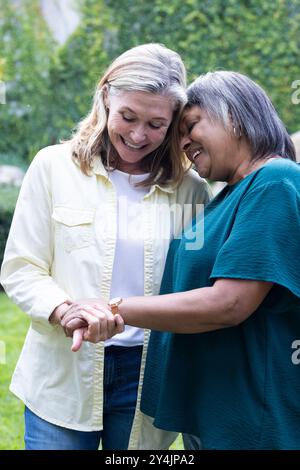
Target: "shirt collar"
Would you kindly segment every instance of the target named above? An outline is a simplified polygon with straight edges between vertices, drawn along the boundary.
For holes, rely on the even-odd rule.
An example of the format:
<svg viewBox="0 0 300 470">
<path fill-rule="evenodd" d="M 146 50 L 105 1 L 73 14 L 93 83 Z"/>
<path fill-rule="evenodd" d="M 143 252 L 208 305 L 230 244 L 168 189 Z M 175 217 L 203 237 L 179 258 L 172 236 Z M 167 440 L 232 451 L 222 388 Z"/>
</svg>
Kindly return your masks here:
<svg viewBox="0 0 300 470">
<path fill-rule="evenodd" d="M 105 168 L 100 157 L 95 157 L 91 165 L 92 172 L 96 175 L 99 175 L 104 177 L 109 180 L 109 174 L 107 170 Z M 175 190 L 175 185 L 173 184 L 169 184 L 163 185 L 156 183 L 150 187 L 149 195 L 153 193 L 156 189 L 158 189 L 166 193 L 173 193 Z M 161 174 L 162 170 L 160 170 L 157 176 L 157 180 Z"/>
<path fill-rule="evenodd" d="M 107 170 L 105 168 L 100 157 L 94 157 L 93 162 L 92 160 L 91 166 L 92 172 L 96 175 L 100 175 L 105 177 L 108 179 L 109 179 L 109 175 Z"/>
</svg>

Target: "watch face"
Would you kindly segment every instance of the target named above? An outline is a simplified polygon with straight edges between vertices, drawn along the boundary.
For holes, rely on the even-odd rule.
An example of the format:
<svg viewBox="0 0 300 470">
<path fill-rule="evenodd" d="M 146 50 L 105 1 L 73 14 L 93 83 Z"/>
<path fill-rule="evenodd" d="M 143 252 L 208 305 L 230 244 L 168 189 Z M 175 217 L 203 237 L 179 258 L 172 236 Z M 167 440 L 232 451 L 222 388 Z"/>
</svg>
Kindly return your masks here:
<svg viewBox="0 0 300 470">
<path fill-rule="evenodd" d="M 109 301 L 109 305 L 116 305 L 121 302 L 122 298 L 121 300 L 121 297 L 117 297 L 115 298 L 114 298 Z"/>
</svg>

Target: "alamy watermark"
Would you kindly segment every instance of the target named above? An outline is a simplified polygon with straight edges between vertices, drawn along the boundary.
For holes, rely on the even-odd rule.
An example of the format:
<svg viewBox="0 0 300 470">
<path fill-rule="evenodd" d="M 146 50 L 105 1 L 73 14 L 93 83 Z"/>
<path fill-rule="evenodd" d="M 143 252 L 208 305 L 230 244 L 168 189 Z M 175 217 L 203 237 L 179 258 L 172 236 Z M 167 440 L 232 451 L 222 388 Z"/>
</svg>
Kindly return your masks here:
<svg viewBox="0 0 300 470">
<path fill-rule="evenodd" d="M 294 365 L 299 365 L 300 363 L 300 340 L 294 340 L 291 346 L 292 349 L 294 349 L 296 350 L 292 353 L 291 360 Z"/>
<path fill-rule="evenodd" d="M 0 104 L 6 104 L 6 86 L 5 82 L 4 82 L 0 80 Z"/>
<path fill-rule="evenodd" d="M 130 203 L 125 195 L 118 198 L 118 209 L 119 213 L 118 228 L 118 238 L 122 240 L 139 240 L 144 241 L 150 239 L 168 240 L 184 238 L 186 251 L 202 249 L 204 242 L 204 204 L 180 204 L 176 203 L 172 204 L 148 204 L 145 212 L 142 207 L 142 203 Z M 194 215 L 197 223 L 192 226 L 191 222 Z M 105 208 L 103 204 L 101 212 L 110 210 L 110 207 Z M 153 227 L 149 227 L 147 221 L 153 221 Z M 145 214 L 148 213 L 148 218 Z"/>
<path fill-rule="evenodd" d="M 5 342 L 0 340 L 0 365 L 2 364 L 6 364 L 6 353 Z"/>
<path fill-rule="evenodd" d="M 291 87 L 296 90 L 292 93 L 291 100 L 293 104 L 298 105 L 300 102 L 300 80 L 295 80 L 294 82 L 293 80 Z"/>
</svg>

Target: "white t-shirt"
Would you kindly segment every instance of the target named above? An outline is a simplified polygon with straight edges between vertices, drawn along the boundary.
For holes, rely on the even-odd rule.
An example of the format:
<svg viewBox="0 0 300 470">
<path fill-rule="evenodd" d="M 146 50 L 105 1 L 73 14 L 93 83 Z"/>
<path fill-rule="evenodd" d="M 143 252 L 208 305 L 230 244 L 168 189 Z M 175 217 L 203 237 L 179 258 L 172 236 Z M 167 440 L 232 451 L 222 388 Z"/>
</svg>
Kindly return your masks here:
<svg viewBox="0 0 300 470">
<path fill-rule="evenodd" d="M 119 297 L 144 296 L 144 245 L 143 224 L 141 219 L 142 213 L 142 208 L 141 201 L 150 189 L 146 187 L 136 187 L 135 184 L 144 180 L 149 174 L 132 175 L 116 170 L 110 172 L 110 178 L 116 190 L 118 202 L 117 214 L 117 235 L 110 293 L 110 298 Z M 126 346 L 143 345 L 144 333 L 143 329 L 126 325 L 124 332 L 113 337 L 105 342 L 105 346 L 111 345 Z"/>
</svg>

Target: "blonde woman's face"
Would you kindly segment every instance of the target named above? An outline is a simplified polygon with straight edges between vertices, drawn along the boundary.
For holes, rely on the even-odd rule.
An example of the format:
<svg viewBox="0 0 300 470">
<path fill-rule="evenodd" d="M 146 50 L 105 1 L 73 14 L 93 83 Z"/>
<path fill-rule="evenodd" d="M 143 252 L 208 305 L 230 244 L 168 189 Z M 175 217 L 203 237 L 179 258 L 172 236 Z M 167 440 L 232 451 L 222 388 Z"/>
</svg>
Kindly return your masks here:
<svg viewBox="0 0 300 470">
<path fill-rule="evenodd" d="M 143 158 L 155 150 L 163 143 L 172 120 L 173 110 L 172 102 L 170 98 L 159 94 L 140 92 L 120 92 L 122 93 L 110 95 L 106 100 L 106 104 L 108 108 L 108 120 L 107 124 L 108 134 L 112 144 L 120 157 L 118 169 L 128 173 L 139 173 L 140 163 Z"/>
</svg>

